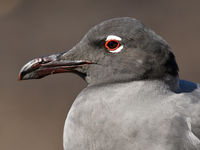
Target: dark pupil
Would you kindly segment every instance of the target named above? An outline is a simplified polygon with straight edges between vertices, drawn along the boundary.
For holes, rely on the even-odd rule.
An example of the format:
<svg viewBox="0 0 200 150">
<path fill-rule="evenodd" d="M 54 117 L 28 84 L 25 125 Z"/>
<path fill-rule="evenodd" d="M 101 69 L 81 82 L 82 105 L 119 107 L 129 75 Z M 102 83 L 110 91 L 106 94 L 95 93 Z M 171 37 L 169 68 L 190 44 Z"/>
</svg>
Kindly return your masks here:
<svg viewBox="0 0 200 150">
<path fill-rule="evenodd" d="M 119 44 L 115 41 L 111 41 L 109 42 L 108 42 L 107 46 L 111 49 L 113 49 L 117 47 L 118 45 Z"/>
</svg>

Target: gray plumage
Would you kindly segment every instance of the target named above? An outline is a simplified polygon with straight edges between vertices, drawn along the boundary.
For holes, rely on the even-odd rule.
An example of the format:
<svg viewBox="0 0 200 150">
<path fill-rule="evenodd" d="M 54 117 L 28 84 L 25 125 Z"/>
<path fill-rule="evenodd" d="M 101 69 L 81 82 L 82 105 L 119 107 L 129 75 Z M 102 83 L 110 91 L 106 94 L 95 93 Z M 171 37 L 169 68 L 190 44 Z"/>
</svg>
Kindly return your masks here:
<svg viewBox="0 0 200 150">
<path fill-rule="evenodd" d="M 78 96 L 75 100 L 69 112 L 65 123 L 64 132 L 64 149 L 67 150 L 162 150 L 200 150 L 200 89 L 198 84 L 191 82 L 179 79 L 178 72 L 178 66 L 169 46 L 163 39 L 136 19 L 126 17 L 124 18 L 117 18 L 106 21 L 92 28 L 77 45 L 73 47 L 70 51 L 37 59 L 30 62 L 21 70 L 19 79 L 27 79 L 40 78 L 53 73 L 57 73 L 69 71 L 76 73 L 86 80 L 88 85 Z M 120 45 L 124 46 L 120 52 L 116 53 L 109 52 L 105 46 L 106 38 L 110 35 L 120 37 Z"/>
<path fill-rule="evenodd" d="M 200 91 L 196 84 L 185 81 L 179 81 L 180 87 L 180 93 L 175 93 L 169 89 L 165 82 L 153 80 L 151 81 L 136 81 L 98 86 L 89 86 L 81 92 L 72 106 L 66 121 L 64 133 L 64 144 L 65 150 L 79 150 L 83 149 L 102 150 L 164 150 L 200 150 L 200 115 L 200 107 L 199 103 Z"/>
</svg>

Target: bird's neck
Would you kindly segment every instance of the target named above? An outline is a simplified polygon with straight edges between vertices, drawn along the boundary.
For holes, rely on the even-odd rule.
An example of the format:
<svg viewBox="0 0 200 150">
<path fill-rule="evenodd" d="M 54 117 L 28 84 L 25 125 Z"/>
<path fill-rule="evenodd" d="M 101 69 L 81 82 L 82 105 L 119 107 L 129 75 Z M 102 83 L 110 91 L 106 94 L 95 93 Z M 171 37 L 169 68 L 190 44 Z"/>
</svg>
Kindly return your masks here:
<svg viewBox="0 0 200 150">
<path fill-rule="evenodd" d="M 109 86 L 112 87 L 118 86 L 131 85 L 131 87 L 133 90 L 138 88 L 139 87 L 145 90 L 146 89 L 154 91 L 161 91 L 165 92 L 168 91 L 178 93 L 180 91 L 179 84 L 179 78 L 177 75 L 176 77 L 172 76 L 167 76 L 167 77 L 161 80 L 162 79 L 146 80 L 141 80 L 126 82 L 111 82 L 105 83 L 105 82 L 93 84 L 89 84 L 88 87 L 88 88 L 109 87 Z"/>
</svg>

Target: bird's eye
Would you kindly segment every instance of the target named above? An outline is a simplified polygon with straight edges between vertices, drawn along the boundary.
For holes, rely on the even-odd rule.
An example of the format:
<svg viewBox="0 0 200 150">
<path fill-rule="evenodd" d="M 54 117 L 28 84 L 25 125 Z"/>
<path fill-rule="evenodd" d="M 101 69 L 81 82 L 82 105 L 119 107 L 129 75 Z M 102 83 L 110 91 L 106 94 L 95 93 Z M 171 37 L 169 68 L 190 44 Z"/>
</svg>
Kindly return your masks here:
<svg viewBox="0 0 200 150">
<path fill-rule="evenodd" d="M 106 40 L 105 47 L 110 51 L 114 51 L 120 47 L 120 45 L 119 41 L 112 39 L 107 41 Z"/>
<path fill-rule="evenodd" d="M 106 39 L 106 41 L 105 46 L 108 51 L 112 53 L 118 53 L 119 52 L 123 49 L 123 45 L 120 44 L 121 39 L 122 40 L 119 36 L 113 35 L 109 35 Z"/>
</svg>

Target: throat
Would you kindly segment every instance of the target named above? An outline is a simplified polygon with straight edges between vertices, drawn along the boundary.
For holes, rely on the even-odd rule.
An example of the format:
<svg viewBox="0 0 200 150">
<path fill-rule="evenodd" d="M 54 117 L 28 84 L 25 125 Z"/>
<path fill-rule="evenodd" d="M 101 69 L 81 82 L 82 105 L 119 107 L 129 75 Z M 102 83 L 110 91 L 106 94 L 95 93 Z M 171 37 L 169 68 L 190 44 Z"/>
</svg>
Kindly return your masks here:
<svg viewBox="0 0 200 150">
<path fill-rule="evenodd" d="M 168 76 L 163 79 L 149 79 L 143 80 L 129 81 L 123 80 L 125 81 L 120 80 L 119 82 L 100 82 L 90 83 L 88 86 L 88 88 L 108 87 L 112 88 L 121 87 L 127 87 L 127 85 L 130 89 L 135 90 L 139 88 L 150 91 L 155 92 L 166 92 L 166 91 L 175 93 L 179 93 L 180 89 L 179 84 L 179 78 L 177 75 L 176 77 L 172 76 Z"/>
</svg>

